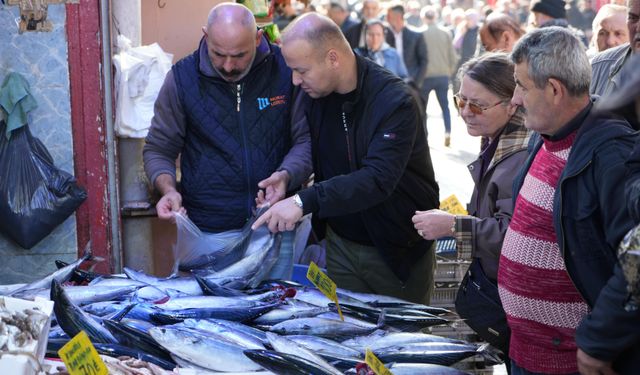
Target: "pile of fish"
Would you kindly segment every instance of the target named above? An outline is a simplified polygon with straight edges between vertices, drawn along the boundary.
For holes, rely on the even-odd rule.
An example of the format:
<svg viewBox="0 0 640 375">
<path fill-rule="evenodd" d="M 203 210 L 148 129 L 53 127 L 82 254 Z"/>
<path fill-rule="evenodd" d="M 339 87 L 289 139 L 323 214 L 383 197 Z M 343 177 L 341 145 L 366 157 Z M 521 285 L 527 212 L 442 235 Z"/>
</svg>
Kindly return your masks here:
<svg viewBox="0 0 640 375">
<path fill-rule="evenodd" d="M 90 249 L 73 264 L 59 264 L 61 269 L 41 280 L 24 286 L 0 287 L 0 293 L 27 299 L 40 295 L 49 295 L 54 304 L 55 317 L 48 339 L 47 356 L 57 356 L 57 351 L 80 331 L 85 331 L 100 354 L 114 357 L 129 356 L 177 373 L 202 374 L 213 372 L 266 374 L 330 374 L 361 373 L 366 351 L 370 350 L 396 374 L 463 374 L 460 370 L 449 367 L 467 358 L 477 356 L 483 358 L 489 365 L 501 362 L 497 352 L 490 347 L 423 333 L 431 326 L 451 323 L 444 317 L 449 311 L 385 296 L 356 293 L 339 289 L 338 298 L 344 317 L 341 321 L 334 304 L 317 289 L 286 281 L 264 281 L 267 274 L 261 265 L 271 262 L 278 237 L 266 234 L 269 239 L 261 241 L 242 241 L 241 249 L 242 257 L 231 256 L 238 246 L 222 249 L 227 267 L 221 268 L 205 259 L 193 260 L 192 264 L 205 265 L 187 276 L 160 278 L 127 268 L 122 275 L 99 275 L 78 269 L 81 263 L 92 258 Z"/>
</svg>

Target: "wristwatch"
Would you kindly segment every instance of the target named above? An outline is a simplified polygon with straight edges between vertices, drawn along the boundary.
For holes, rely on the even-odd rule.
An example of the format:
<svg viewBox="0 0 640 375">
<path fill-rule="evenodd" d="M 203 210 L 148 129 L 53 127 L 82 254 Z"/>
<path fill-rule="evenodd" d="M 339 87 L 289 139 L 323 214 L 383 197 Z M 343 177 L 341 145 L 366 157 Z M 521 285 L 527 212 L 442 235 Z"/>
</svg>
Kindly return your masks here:
<svg viewBox="0 0 640 375">
<path fill-rule="evenodd" d="M 303 204 L 303 203 L 299 195 L 297 194 L 296 193 L 293 197 L 293 201 L 300 209 L 304 211 Z"/>
</svg>

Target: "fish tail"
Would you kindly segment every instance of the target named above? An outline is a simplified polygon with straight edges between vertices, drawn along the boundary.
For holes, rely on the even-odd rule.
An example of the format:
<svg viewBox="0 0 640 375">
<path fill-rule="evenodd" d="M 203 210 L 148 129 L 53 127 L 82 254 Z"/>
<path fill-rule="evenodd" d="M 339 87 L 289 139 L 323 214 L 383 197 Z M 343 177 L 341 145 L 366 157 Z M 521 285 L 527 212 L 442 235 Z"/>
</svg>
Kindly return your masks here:
<svg viewBox="0 0 640 375">
<path fill-rule="evenodd" d="M 95 256 L 92 251 L 91 240 L 89 240 L 85 246 L 82 257 L 83 262 L 85 261 L 102 262 L 106 259 L 100 256 Z M 95 266 L 95 264 L 91 266 L 89 270 L 91 270 L 92 271 Z"/>
<path fill-rule="evenodd" d="M 83 255 L 82 256 L 83 260 L 88 260 L 92 258 L 91 240 L 89 240 L 85 246 L 83 251 Z"/>
</svg>

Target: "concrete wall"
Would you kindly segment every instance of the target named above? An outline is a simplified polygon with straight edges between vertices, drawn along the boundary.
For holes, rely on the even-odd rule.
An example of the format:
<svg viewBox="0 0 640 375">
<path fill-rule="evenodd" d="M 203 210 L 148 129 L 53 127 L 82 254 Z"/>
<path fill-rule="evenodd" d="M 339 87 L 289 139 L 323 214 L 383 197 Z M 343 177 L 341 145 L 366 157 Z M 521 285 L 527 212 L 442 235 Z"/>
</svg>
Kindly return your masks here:
<svg viewBox="0 0 640 375">
<path fill-rule="evenodd" d="M 0 85 L 9 72 L 17 72 L 23 75 L 30 84 L 32 93 L 39 107 L 31 113 L 29 126 L 34 135 L 44 143 L 53 157 L 56 166 L 73 174 L 73 155 L 70 107 L 68 52 L 65 28 L 66 14 L 64 5 L 49 5 L 48 17 L 53 23 L 53 32 L 26 32 L 18 35 L 19 6 L 0 5 L 0 55 Z M 54 259 L 69 261 L 76 259 L 77 252 L 75 215 L 72 215 L 46 238 L 30 250 L 23 249 L 0 234 L 0 284 L 25 282 L 37 279 L 55 270 Z"/>
<path fill-rule="evenodd" d="M 162 47 L 164 51 L 174 55 L 174 62 L 194 51 L 203 34 L 201 29 L 206 23 L 208 14 L 211 8 L 222 1 L 218 0 L 142 0 L 141 6 L 142 22 L 142 44 L 146 45 L 156 42 Z M 159 4 L 165 7 L 160 8 Z"/>
</svg>

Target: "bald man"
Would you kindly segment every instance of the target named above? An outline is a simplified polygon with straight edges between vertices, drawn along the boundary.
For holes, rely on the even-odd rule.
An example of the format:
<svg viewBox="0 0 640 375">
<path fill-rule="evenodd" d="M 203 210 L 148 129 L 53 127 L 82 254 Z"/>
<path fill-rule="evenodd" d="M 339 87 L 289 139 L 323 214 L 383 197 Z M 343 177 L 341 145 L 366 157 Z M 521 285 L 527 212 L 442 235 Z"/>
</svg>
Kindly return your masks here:
<svg viewBox="0 0 640 375">
<path fill-rule="evenodd" d="M 352 48 L 366 48 L 366 25 L 368 21 L 380 19 L 381 6 L 378 0 L 364 0 L 362 3 L 362 18 L 360 23 L 352 26 L 344 31 L 344 35 Z M 385 26 L 385 35 L 391 32 Z M 391 43 L 390 45 L 395 48 L 395 43 Z"/>
<path fill-rule="evenodd" d="M 251 215 L 257 196 L 258 203 L 274 203 L 303 183 L 311 173 L 310 140 L 306 123 L 292 120 L 292 102 L 293 88 L 290 69 L 286 65 L 279 48 L 269 43 L 261 30 L 258 30 L 252 13 L 244 6 L 232 3 L 222 3 L 211 10 L 197 50 L 174 65 L 166 77 L 156 102 L 151 127 L 143 150 L 145 170 L 151 182 L 162 196 L 156 206 L 158 217 L 167 220 L 173 217 L 174 212 L 186 212 L 191 220 L 204 232 L 218 234 L 241 228 Z M 292 266 L 291 235 L 287 234 L 283 239 L 281 262 L 275 265 L 281 272 L 271 273 L 273 277 L 290 278 Z M 180 155 L 181 182 L 179 190 L 176 183 L 176 158 Z"/>
<path fill-rule="evenodd" d="M 293 72 L 293 82 L 306 93 L 305 115 L 311 131 L 315 179 L 313 186 L 277 203 L 255 223 L 254 228 L 267 223 L 271 231 L 292 227 L 304 214 L 313 213 L 317 233 L 326 231 L 326 261 L 328 274 L 340 287 L 359 292 L 383 294 L 419 303 L 428 303 L 433 286 L 434 248 L 432 241 L 427 241 L 414 229 L 411 219 L 415 212 L 439 207 L 438 193 L 423 125 L 423 116 L 407 85 L 396 76 L 370 60 L 355 55 L 338 27 L 329 18 L 316 14 L 307 14 L 295 20 L 282 34 L 283 56 Z"/>
</svg>

